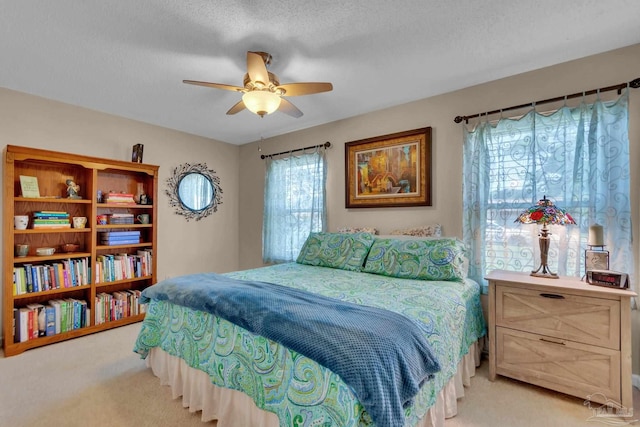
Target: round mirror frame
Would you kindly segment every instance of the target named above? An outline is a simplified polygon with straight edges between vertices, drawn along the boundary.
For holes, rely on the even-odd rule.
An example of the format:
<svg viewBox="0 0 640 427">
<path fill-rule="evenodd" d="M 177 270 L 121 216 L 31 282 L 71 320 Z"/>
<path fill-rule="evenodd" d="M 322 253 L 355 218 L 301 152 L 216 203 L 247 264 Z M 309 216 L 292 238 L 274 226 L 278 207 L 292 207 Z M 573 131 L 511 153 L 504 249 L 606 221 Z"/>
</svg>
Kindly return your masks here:
<svg viewBox="0 0 640 427">
<path fill-rule="evenodd" d="M 206 164 L 202 163 L 194 164 L 185 163 L 180 165 L 175 168 L 172 175 L 167 180 L 167 188 L 165 192 L 169 199 L 170 205 L 175 208 L 175 213 L 179 215 L 183 215 L 188 221 L 192 219 L 198 221 L 217 211 L 217 206 L 222 203 L 222 190 L 220 186 L 220 178 L 215 175 L 215 171 L 208 169 Z M 186 204 L 180 196 L 180 185 L 185 177 L 193 174 L 205 177 L 205 182 L 210 184 L 213 196 L 207 205 L 201 209 L 194 209 Z"/>
</svg>

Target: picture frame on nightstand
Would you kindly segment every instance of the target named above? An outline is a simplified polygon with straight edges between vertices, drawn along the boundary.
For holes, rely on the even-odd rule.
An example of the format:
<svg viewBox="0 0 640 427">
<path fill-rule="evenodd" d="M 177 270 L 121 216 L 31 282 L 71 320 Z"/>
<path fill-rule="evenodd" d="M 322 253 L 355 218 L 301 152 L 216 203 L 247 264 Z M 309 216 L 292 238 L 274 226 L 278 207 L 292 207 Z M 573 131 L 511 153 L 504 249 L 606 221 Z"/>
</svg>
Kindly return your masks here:
<svg viewBox="0 0 640 427">
<path fill-rule="evenodd" d="M 585 272 L 591 270 L 609 270 L 609 252 L 602 250 L 594 250 L 587 249 L 585 252 Z"/>
</svg>

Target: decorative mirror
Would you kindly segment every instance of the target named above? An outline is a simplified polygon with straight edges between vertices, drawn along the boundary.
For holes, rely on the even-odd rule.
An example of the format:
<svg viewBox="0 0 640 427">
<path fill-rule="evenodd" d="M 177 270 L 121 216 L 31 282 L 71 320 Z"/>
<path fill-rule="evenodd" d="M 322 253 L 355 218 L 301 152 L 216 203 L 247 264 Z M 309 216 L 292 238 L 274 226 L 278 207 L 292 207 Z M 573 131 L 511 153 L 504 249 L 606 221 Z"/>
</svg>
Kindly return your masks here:
<svg viewBox="0 0 640 427">
<path fill-rule="evenodd" d="M 175 213 L 186 217 L 187 221 L 194 219 L 197 221 L 208 216 L 212 213 L 217 211 L 217 206 L 222 203 L 221 199 L 222 191 L 220 184 L 220 179 L 215 175 L 215 171 L 208 169 L 206 164 L 191 164 L 185 163 L 175 168 L 171 177 L 167 179 L 168 188 L 166 189 L 166 193 L 169 198 L 170 205 L 176 209 Z"/>
</svg>

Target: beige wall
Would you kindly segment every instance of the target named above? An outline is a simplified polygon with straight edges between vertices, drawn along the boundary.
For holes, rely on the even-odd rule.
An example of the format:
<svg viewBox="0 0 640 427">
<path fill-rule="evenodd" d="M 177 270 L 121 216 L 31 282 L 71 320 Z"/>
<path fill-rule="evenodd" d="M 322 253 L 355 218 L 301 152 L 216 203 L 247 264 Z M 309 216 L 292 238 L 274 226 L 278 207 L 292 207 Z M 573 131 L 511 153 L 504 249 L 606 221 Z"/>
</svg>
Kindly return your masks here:
<svg viewBox="0 0 640 427">
<path fill-rule="evenodd" d="M 550 67 L 364 115 L 265 140 L 262 144 L 262 152 L 267 154 L 330 141 L 333 146 L 327 151 L 328 171 L 327 187 L 328 229 L 332 231 L 341 226 L 371 226 L 379 228 L 383 233 L 399 226 L 413 226 L 440 222 L 446 235 L 462 237 L 461 195 L 462 183 L 462 127 L 452 121 L 455 116 L 472 114 L 617 84 L 640 77 L 640 44 L 630 47 Z M 370 209 L 345 209 L 344 172 L 344 143 L 350 141 L 427 126 L 433 127 L 433 207 Z M 260 160 L 257 142 L 240 147 L 240 176 L 242 192 L 240 199 L 240 268 L 261 266 L 261 232 L 263 205 L 264 161 Z M 634 241 L 638 243 L 640 218 L 640 177 L 639 173 L 640 157 L 640 89 L 632 89 L 630 99 L 631 195 Z M 634 372 L 640 373 L 640 316 L 636 310 L 633 314 Z M 640 265 L 638 244 L 635 243 L 636 263 Z M 636 266 L 635 279 L 640 277 Z"/>
<path fill-rule="evenodd" d="M 226 272 L 238 269 L 238 205 L 239 183 L 238 179 L 239 147 L 205 138 L 179 132 L 0 88 L 0 145 L 3 151 L 7 144 L 24 146 L 122 160 L 131 160 L 131 147 L 138 142 L 144 144 L 144 163 L 159 165 L 158 214 L 159 219 L 158 246 L 158 275 L 160 279 L 186 273 L 207 271 Z M 182 163 L 204 163 L 220 177 L 223 191 L 222 202 L 216 213 L 199 221 L 186 221 L 183 216 L 176 215 L 165 194 L 166 182 L 175 167 Z"/>
</svg>

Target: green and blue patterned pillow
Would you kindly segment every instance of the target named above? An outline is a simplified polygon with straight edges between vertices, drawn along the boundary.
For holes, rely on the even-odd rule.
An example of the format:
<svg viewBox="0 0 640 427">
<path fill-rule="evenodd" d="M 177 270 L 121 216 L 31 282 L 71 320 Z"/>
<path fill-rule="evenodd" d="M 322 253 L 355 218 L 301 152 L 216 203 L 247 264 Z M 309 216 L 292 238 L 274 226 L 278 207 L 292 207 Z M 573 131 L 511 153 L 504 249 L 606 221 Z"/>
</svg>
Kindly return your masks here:
<svg viewBox="0 0 640 427">
<path fill-rule="evenodd" d="M 361 271 L 365 260 L 374 241 L 373 235 L 365 232 L 349 234 L 341 233 L 314 232 L 309 235 L 302 248 L 296 261 L 297 263 L 309 265 L 342 269 L 352 271 Z"/>
<path fill-rule="evenodd" d="M 441 238 L 410 240 L 404 240 L 376 238 L 371 248 L 363 270 L 365 272 L 393 277 L 412 279 L 429 280 L 460 281 L 466 278 L 467 267 L 464 244 L 455 238 Z"/>
</svg>

